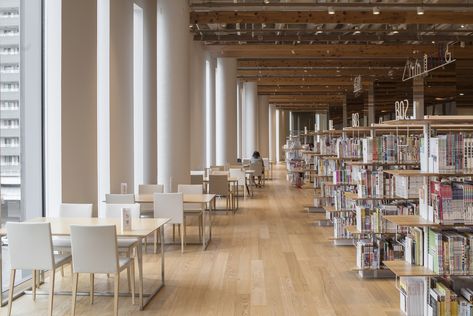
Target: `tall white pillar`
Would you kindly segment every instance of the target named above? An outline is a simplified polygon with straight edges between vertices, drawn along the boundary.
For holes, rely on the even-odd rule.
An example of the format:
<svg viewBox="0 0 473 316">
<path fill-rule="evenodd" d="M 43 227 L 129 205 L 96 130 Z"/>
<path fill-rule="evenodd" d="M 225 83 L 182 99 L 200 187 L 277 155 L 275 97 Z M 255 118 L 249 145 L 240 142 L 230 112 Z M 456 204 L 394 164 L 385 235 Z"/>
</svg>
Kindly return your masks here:
<svg viewBox="0 0 473 316">
<path fill-rule="evenodd" d="M 323 131 L 328 129 L 328 118 L 327 113 L 317 113 L 316 116 L 316 124 L 318 128 L 319 131 Z"/>
<path fill-rule="evenodd" d="M 375 106 L 374 101 L 375 103 L 374 96 L 374 86 L 372 82 L 371 82 L 368 87 L 367 107 L 368 111 L 368 123 L 369 127 L 372 123 L 375 123 Z"/>
<path fill-rule="evenodd" d="M 420 76 L 414 78 L 413 81 L 413 116 L 418 119 L 422 119 L 424 115 L 424 78 Z"/>
<path fill-rule="evenodd" d="M 275 105 L 270 105 L 269 108 L 269 128 L 268 126 L 269 132 L 269 159 L 272 161 L 276 161 L 276 147 L 277 149 L 276 134 L 276 113 L 277 113 Z"/>
<path fill-rule="evenodd" d="M 215 98 L 216 94 L 215 87 L 215 77 L 216 59 L 207 54 L 206 69 L 206 125 L 206 155 L 207 167 L 215 165 L 216 153 L 216 146 L 215 144 L 216 140 L 215 129 L 216 131 L 215 108 Z"/>
<path fill-rule="evenodd" d="M 238 143 L 237 148 L 237 152 L 238 158 L 243 158 L 243 150 L 242 146 L 243 142 L 243 84 L 242 82 L 238 80 L 237 87 L 237 141 Z"/>
<path fill-rule="evenodd" d="M 257 125 L 258 105 L 257 86 L 257 82 L 244 82 L 244 92 L 245 100 L 244 104 L 245 108 L 244 113 L 244 121 L 243 121 L 245 133 L 244 132 L 245 138 L 243 144 L 245 148 L 246 157 L 250 157 L 255 150 L 257 150 Z"/>
<path fill-rule="evenodd" d="M 157 58 L 157 127 L 158 183 L 164 184 L 166 192 L 174 191 L 179 183 L 189 183 L 190 173 L 189 110 L 189 65 L 188 61 L 189 41 L 188 21 L 189 17 L 187 1 L 158 1 L 157 33 L 157 47 L 158 51 Z"/>
<path fill-rule="evenodd" d="M 342 123 L 342 127 L 347 127 L 348 125 L 347 108 L 347 99 L 346 94 L 343 98 L 342 103 L 342 114 L 343 118 Z"/>
<path fill-rule="evenodd" d="M 205 72 L 206 62 L 204 49 L 200 41 L 192 41 L 190 45 L 190 83 L 189 82 L 190 93 L 190 166 L 192 170 L 203 170 L 206 164 L 206 148 L 205 144 L 206 132 L 205 122 L 206 118 L 205 113 Z"/>
<path fill-rule="evenodd" d="M 260 153 L 262 157 L 269 157 L 269 103 L 267 95 L 258 96 L 258 138 L 259 138 L 258 142 L 258 146 Z"/>
<path fill-rule="evenodd" d="M 216 164 L 221 165 L 228 163 L 232 163 L 236 162 L 237 156 L 237 107 L 236 103 L 237 99 L 237 62 L 235 58 L 218 58 L 216 70 Z"/>
</svg>

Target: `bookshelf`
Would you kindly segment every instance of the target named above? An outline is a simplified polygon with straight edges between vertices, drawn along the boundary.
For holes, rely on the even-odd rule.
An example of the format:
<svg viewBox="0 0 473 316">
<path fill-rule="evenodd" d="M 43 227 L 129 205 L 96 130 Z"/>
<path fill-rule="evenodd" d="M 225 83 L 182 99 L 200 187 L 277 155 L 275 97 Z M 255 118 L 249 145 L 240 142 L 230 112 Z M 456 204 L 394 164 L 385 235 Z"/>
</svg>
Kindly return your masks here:
<svg viewBox="0 0 473 316">
<path fill-rule="evenodd" d="M 401 228 L 407 228 L 407 235 L 399 234 L 400 241 L 404 248 L 404 260 L 384 261 L 385 266 L 399 277 L 399 285 L 401 309 L 408 304 L 415 307 L 422 315 L 437 315 L 437 307 L 446 304 L 453 309 L 460 309 L 460 302 L 465 301 L 460 292 L 460 287 L 455 286 L 458 278 L 473 274 L 473 212 L 470 192 L 473 188 L 471 180 L 473 176 L 473 116 L 426 116 L 422 119 L 412 120 L 396 120 L 384 122 L 384 125 L 422 128 L 423 135 L 421 147 L 420 170 L 389 170 L 385 172 L 391 176 L 422 179 L 419 189 L 419 213 L 415 215 L 397 215 L 385 216 L 384 219 Z"/>
</svg>

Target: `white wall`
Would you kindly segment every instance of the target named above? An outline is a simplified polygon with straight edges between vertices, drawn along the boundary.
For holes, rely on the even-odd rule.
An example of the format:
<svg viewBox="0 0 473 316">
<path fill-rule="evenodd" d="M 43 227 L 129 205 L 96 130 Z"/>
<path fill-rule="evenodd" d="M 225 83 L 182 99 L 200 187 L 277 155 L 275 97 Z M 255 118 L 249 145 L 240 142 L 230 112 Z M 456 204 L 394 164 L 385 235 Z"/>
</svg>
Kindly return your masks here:
<svg viewBox="0 0 473 316">
<path fill-rule="evenodd" d="M 258 145 L 258 149 L 262 157 L 269 157 L 269 139 L 270 141 L 269 134 L 269 103 L 267 95 L 259 95 L 258 98 L 258 139 L 259 137 Z"/>
<path fill-rule="evenodd" d="M 251 157 L 254 151 L 258 149 L 258 107 L 257 82 L 244 82 L 244 116 L 243 122 L 244 138 L 243 142 L 245 158 Z"/>
</svg>

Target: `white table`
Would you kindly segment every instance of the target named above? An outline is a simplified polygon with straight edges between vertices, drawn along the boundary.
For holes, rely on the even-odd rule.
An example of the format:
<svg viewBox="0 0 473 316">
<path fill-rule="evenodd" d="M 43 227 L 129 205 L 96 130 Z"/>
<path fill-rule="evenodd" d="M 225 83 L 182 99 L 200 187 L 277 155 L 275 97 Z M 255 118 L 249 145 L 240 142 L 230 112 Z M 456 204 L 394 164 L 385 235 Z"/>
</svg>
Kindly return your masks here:
<svg viewBox="0 0 473 316">
<path fill-rule="evenodd" d="M 132 218 L 132 230 L 123 230 L 121 227 L 121 222 L 119 218 L 55 218 L 44 217 L 31 219 L 27 222 L 34 222 L 51 223 L 51 235 L 62 236 L 66 236 L 70 235 L 70 225 L 115 225 L 117 229 L 117 237 L 130 237 L 137 238 L 140 246 L 137 249 L 137 253 L 139 277 L 139 302 L 140 310 L 143 310 L 153 298 L 165 285 L 164 244 L 161 242 L 161 283 L 154 289 L 152 293 L 147 294 L 143 294 L 143 268 L 142 249 L 141 245 L 143 240 L 149 235 L 158 230 L 160 231 L 162 240 L 164 240 L 164 229 L 160 229 L 171 219 L 165 218 Z M 7 236 L 6 227 L 0 228 L 0 236 Z M 114 296 L 113 292 L 102 292 L 97 295 L 108 296 Z M 56 293 L 60 295 L 71 295 L 71 291 L 62 291 Z M 1 250 L 0 253 L 0 291 L 2 291 L 1 281 Z M 82 295 L 89 295 L 88 291 L 87 293 L 78 293 Z M 128 293 L 124 295 L 132 295 Z"/>
<path fill-rule="evenodd" d="M 203 229 L 202 246 L 204 251 L 207 248 L 208 244 L 211 240 L 212 234 L 212 224 L 211 211 L 213 206 L 212 204 L 215 200 L 215 194 L 183 194 L 183 203 L 190 203 L 201 204 L 204 213 L 202 217 L 204 222 L 202 223 Z M 135 194 L 135 203 L 154 203 L 154 199 L 153 194 Z M 205 222 L 207 222 L 208 232 L 208 240 L 205 235 L 206 230 Z M 205 221 L 205 212 L 208 211 L 209 220 Z M 161 240 L 164 241 L 163 237 Z"/>
</svg>

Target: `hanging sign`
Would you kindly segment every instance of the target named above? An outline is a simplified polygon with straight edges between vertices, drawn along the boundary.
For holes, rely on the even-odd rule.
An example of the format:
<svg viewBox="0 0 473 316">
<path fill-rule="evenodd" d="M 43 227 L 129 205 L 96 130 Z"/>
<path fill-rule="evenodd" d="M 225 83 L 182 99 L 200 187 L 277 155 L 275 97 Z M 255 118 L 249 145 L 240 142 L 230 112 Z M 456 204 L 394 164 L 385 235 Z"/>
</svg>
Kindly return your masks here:
<svg viewBox="0 0 473 316">
<path fill-rule="evenodd" d="M 395 104 L 395 114 L 396 120 L 404 120 L 409 119 L 408 115 L 407 114 L 409 106 L 409 101 L 406 99 L 402 101 L 396 101 Z"/>
<path fill-rule="evenodd" d="M 361 75 L 359 75 L 355 77 L 353 81 L 354 87 L 354 93 L 357 93 L 361 92 L 362 88 L 362 84 Z"/>
<path fill-rule="evenodd" d="M 403 74 L 402 81 L 406 81 L 420 76 L 424 76 L 430 72 L 434 70 L 445 66 L 456 61 L 456 59 L 453 59 L 451 51 L 449 49 L 449 44 L 444 48 L 440 48 L 437 55 L 431 56 L 425 53 L 422 59 L 418 58 L 414 60 L 410 59 L 407 60 L 405 65 Z"/>
<path fill-rule="evenodd" d="M 359 113 L 352 113 L 352 127 L 359 127 Z"/>
<path fill-rule="evenodd" d="M 333 120 L 329 120 L 329 130 L 333 130 L 334 129 L 333 124 Z"/>
</svg>

